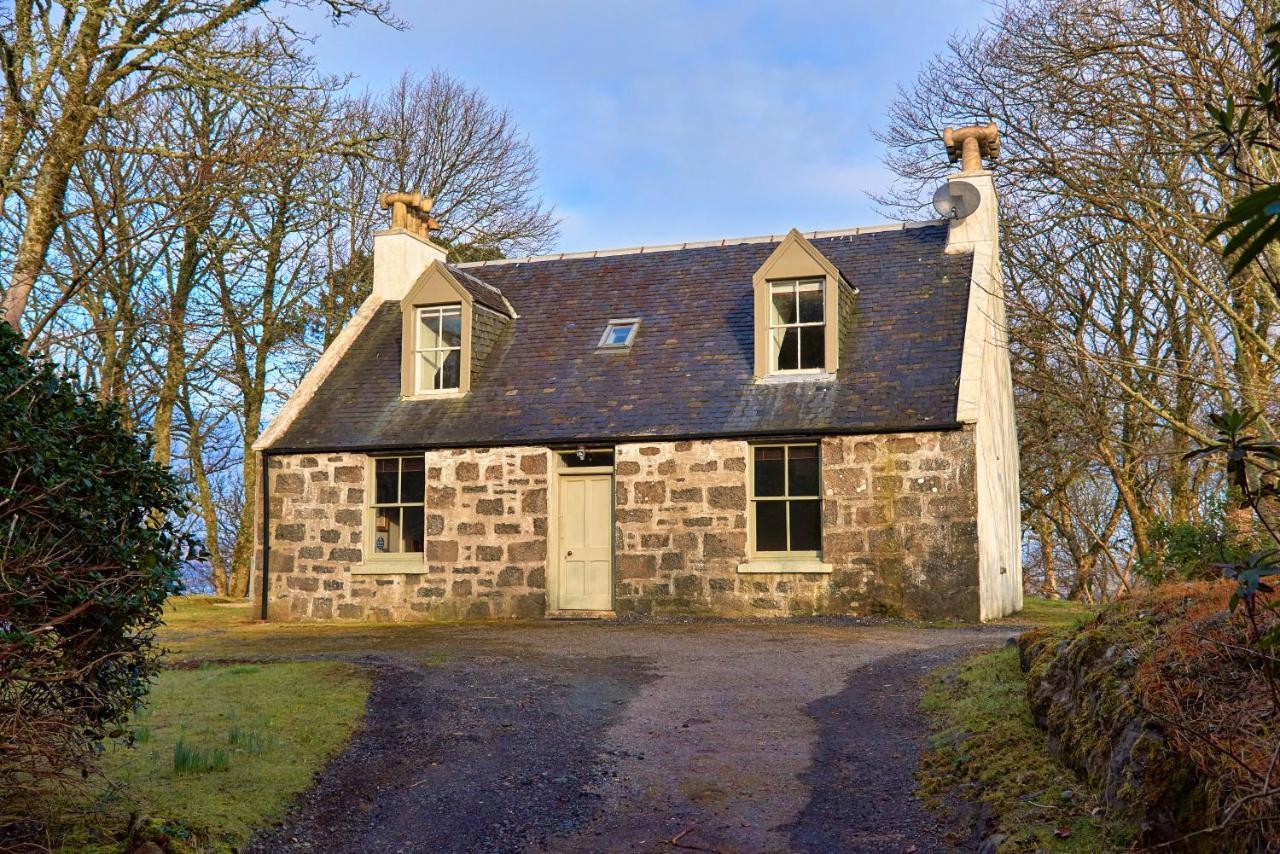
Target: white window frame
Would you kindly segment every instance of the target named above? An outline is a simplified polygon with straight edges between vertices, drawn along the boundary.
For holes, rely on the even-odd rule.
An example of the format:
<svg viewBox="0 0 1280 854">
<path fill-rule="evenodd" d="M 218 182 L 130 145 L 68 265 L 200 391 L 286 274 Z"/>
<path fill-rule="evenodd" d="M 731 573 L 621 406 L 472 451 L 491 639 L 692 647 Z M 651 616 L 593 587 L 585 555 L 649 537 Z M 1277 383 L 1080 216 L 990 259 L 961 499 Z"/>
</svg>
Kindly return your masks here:
<svg viewBox="0 0 1280 854">
<path fill-rule="evenodd" d="M 819 518 L 819 543 L 822 539 L 822 458 L 820 442 L 778 442 L 753 444 L 749 445 L 748 462 L 749 469 L 748 518 L 751 557 L 783 561 L 809 561 L 820 560 L 822 556 L 821 547 L 817 550 L 760 551 L 756 545 L 758 529 L 756 509 L 757 503 L 767 501 L 780 501 L 788 503 L 797 500 L 813 500 L 818 502 Z M 756 496 L 755 454 L 758 448 L 784 448 L 783 471 L 783 496 Z M 815 495 L 791 495 L 788 473 L 789 449 L 794 447 L 814 448 L 816 455 L 818 481 Z M 791 544 L 789 507 L 786 518 L 786 543 Z"/>
<path fill-rule="evenodd" d="M 605 349 L 614 350 L 631 348 L 641 323 L 640 318 L 615 318 L 607 321 L 604 331 L 598 344 L 598 349 Z M 628 335 L 623 343 L 607 343 L 611 332 L 616 328 L 629 325 L 631 327 Z"/>
<path fill-rule="evenodd" d="M 818 374 L 826 372 L 826 327 L 828 319 L 828 305 L 825 277 L 803 277 L 801 278 L 771 280 L 767 282 L 768 315 L 768 352 L 770 375 Z M 779 343 L 775 343 L 775 330 L 795 329 L 797 338 L 797 364 L 802 363 L 802 344 L 800 329 L 817 327 L 823 329 L 821 358 L 819 366 L 814 368 L 781 369 L 777 367 L 779 360 Z M 823 312 L 822 320 L 801 322 L 799 311 L 798 289 L 801 285 L 815 285 L 822 300 Z M 792 295 L 796 306 L 796 321 L 792 323 L 774 323 L 773 296 L 782 288 L 787 288 Z"/>
<path fill-rule="evenodd" d="M 448 303 L 436 305 L 416 307 L 414 331 L 414 352 L 415 394 L 451 394 L 460 392 L 462 388 L 462 349 L 463 337 L 461 330 L 463 323 L 463 308 L 461 303 Z M 422 355 L 426 353 L 444 354 L 438 364 L 443 365 L 450 352 L 457 352 L 459 361 L 458 384 L 454 386 L 441 388 L 425 387 Z M 436 315 L 442 335 L 444 326 L 444 317 L 455 313 L 459 319 L 460 332 L 458 346 L 423 347 L 421 339 L 424 317 L 431 315 Z"/>
</svg>

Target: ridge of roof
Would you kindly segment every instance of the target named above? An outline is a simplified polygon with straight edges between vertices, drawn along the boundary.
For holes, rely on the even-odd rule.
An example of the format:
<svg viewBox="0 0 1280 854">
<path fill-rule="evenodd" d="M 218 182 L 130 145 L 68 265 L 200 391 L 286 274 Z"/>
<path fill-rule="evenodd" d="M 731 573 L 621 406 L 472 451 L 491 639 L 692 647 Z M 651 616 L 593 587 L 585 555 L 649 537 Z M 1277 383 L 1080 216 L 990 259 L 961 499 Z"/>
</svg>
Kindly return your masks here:
<svg viewBox="0 0 1280 854">
<path fill-rule="evenodd" d="M 715 240 L 583 251 L 457 263 L 451 266 L 459 268 L 471 268 L 547 261 L 581 259 L 718 247 L 757 243 L 778 243 L 786 237 L 786 233 L 780 234 L 721 239 Z M 947 218 L 922 221 L 910 221 L 822 231 L 800 232 L 806 239 L 814 239 L 861 235 L 935 226 L 948 223 Z"/>
</svg>

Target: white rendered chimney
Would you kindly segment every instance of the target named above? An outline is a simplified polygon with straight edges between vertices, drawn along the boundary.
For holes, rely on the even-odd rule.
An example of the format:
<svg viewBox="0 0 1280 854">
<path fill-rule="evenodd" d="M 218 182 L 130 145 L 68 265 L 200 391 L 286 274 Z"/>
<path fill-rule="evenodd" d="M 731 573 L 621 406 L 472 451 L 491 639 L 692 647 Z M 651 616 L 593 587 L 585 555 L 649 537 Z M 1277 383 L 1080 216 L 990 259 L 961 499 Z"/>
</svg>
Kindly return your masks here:
<svg viewBox="0 0 1280 854">
<path fill-rule="evenodd" d="M 430 215 L 432 200 L 416 193 L 383 193 L 380 198 L 381 207 L 392 209 L 390 228 L 374 233 L 373 297 L 384 301 L 402 299 L 416 281 L 433 261 L 446 261 L 447 251 L 429 239 L 430 230 L 439 227 Z"/>
</svg>

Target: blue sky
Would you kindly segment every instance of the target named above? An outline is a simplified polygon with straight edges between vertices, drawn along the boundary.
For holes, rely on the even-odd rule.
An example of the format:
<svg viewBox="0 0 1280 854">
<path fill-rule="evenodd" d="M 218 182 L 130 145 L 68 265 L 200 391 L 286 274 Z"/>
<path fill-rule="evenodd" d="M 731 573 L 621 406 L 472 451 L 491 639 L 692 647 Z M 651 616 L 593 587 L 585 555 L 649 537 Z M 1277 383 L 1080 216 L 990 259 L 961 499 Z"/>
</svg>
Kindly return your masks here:
<svg viewBox="0 0 1280 854">
<path fill-rule="evenodd" d="M 393 1 L 394 12 L 412 26 L 400 33 L 366 20 L 335 29 L 316 16 L 297 21 L 318 37 L 313 51 L 325 72 L 354 74 L 353 89 L 381 89 L 408 68 L 446 70 L 510 110 L 540 156 L 542 193 L 561 219 L 559 250 L 566 251 L 686 241 L 862 225 L 883 220 L 867 195 L 890 181 L 871 130 L 882 126 L 891 96 L 954 33 L 988 11 L 978 0 L 917 0 L 905 11 L 894 3 L 820 2 L 797 4 L 671 0 L 644 3 L 524 2 L 498 0 L 434 3 Z"/>
</svg>

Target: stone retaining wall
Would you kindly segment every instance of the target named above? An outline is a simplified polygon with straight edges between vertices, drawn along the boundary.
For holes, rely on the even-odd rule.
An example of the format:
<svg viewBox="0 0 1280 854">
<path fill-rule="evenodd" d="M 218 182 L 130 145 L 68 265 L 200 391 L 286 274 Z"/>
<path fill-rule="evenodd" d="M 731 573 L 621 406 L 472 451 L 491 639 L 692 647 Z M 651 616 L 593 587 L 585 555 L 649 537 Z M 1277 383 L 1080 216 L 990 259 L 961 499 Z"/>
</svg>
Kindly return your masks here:
<svg viewBox="0 0 1280 854">
<path fill-rule="evenodd" d="M 978 618 L 977 538 L 973 433 L 965 431 L 822 438 L 823 559 L 831 573 L 746 574 L 738 570 L 748 559 L 748 442 L 733 440 L 636 443 L 617 446 L 615 464 L 615 608 L 620 613 L 700 613 L 765 616 L 825 613 Z M 364 540 L 367 458 L 358 454 L 287 455 L 269 458 L 271 547 L 269 604 L 272 619 L 426 619 L 542 616 L 547 606 L 549 472 L 554 460 L 547 448 L 522 448 L 427 451 L 424 562 L 412 572 L 365 573 Z"/>
</svg>

